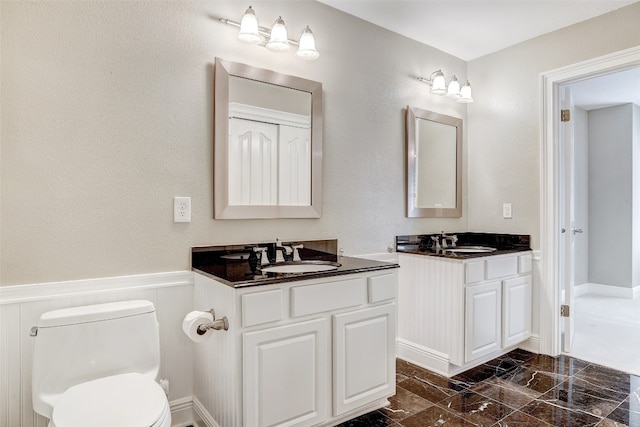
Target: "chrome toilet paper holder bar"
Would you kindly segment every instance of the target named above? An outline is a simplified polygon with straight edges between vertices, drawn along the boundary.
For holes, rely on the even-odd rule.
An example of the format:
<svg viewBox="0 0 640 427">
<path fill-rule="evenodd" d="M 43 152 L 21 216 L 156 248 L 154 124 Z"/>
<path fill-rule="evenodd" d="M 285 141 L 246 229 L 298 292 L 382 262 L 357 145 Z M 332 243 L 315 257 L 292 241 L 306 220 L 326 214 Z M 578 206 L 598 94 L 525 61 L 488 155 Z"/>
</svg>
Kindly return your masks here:
<svg viewBox="0 0 640 427">
<path fill-rule="evenodd" d="M 204 335 L 207 331 L 211 329 L 218 330 L 223 330 L 227 331 L 229 328 L 229 322 L 226 316 L 220 319 L 216 319 L 216 317 L 214 309 L 211 309 L 207 312 L 211 313 L 214 322 L 199 325 L 197 329 L 198 335 Z"/>
</svg>

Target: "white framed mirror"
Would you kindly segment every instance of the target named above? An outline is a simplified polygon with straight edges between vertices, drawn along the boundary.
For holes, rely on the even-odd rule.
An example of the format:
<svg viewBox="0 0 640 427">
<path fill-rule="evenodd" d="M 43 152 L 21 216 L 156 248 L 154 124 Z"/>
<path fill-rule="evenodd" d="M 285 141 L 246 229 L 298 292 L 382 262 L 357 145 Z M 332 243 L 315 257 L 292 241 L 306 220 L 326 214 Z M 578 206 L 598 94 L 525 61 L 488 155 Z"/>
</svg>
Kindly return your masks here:
<svg viewBox="0 0 640 427">
<path fill-rule="evenodd" d="M 431 218 L 446 217 L 453 218 L 462 216 L 462 119 L 408 106 L 406 117 L 407 158 L 406 163 L 407 217 L 426 217 Z"/>
<path fill-rule="evenodd" d="M 215 68 L 214 97 L 214 219 L 320 218 L 322 211 L 322 83 L 216 58 Z"/>
</svg>

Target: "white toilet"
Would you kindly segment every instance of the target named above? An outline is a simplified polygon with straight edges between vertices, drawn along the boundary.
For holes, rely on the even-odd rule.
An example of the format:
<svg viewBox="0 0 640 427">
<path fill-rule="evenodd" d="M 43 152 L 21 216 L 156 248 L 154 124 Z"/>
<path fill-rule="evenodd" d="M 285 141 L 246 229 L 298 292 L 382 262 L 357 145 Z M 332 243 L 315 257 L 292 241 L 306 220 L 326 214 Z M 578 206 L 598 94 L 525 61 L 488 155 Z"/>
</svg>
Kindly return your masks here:
<svg viewBox="0 0 640 427">
<path fill-rule="evenodd" d="M 84 306 L 52 311 L 43 314 L 38 324 L 33 357 L 32 390 L 33 407 L 36 412 L 50 420 L 48 427 L 171 427 L 171 416 L 168 401 L 163 389 L 155 380 L 159 369 L 159 334 L 155 308 L 151 302 L 139 300 Z"/>
</svg>

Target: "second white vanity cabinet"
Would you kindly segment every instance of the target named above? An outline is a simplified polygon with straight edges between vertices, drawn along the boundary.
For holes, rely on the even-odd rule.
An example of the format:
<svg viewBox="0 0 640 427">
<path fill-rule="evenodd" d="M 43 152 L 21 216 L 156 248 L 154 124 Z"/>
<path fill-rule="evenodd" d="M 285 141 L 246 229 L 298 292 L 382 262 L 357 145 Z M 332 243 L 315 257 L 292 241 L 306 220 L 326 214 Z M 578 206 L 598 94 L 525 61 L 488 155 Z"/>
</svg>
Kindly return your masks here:
<svg viewBox="0 0 640 427">
<path fill-rule="evenodd" d="M 405 253 L 399 253 L 400 266 L 398 292 L 398 356 L 409 361 L 449 376 L 456 374 L 507 351 L 531 336 L 532 283 L 531 278 L 532 256 L 530 250 L 512 253 L 464 259 L 460 259 Z"/>
<path fill-rule="evenodd" d="M 234 288 L 196 271 L 194 297 L 198 310 L 207 310 L 213 307 L 218 314 L 228 316 L 230 327 L 229 331 L 217 331 L 196 347 L 195 369 L 202 371 L 196 378 L 194 402 L 221 427 L 312 426 L 329 426 L 381 407 L 387 403 L 387 398 L 395 394 L 395 357 L 397 268 L 242 288 Z"/>
</svg>

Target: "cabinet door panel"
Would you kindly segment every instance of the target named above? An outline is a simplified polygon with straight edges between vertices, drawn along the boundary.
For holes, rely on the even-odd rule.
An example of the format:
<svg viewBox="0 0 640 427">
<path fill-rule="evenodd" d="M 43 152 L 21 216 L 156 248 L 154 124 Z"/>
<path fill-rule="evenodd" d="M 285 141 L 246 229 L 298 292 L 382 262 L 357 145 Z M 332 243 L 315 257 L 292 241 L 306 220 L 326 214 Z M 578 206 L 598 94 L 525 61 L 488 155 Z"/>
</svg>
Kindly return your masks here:
<svg viewBox="0 0 640 427">
<path fill-rule="evenodd" d="M 311 426 L 319 423 L 327 418 L 327 391 L 329 375 L 327 322 L 324 318 L 243 334 L 243 408 L 244 426 Z"/>
<path fill-rule="evenodd" d="M 395 304 L 387 304 L 382 306 L 337 315 L 333 317 L 334 335 L 334 354 L 333 391 L 334 401 L 333 412 L 336 416 L 379 399 L 388 397 L 395 394 Z"/>
<path fill-rule="evenodd" d="M 469 362 L 482 356 L 488 354 L 501 348 L 501 312 L 502 308 L 501 291 L 501 282 L 492 282 L 486 284 L 468 287 L 465 290 L 465 362 Z"/>
<path fill-rule="evenodd" d="M 532 286 L 531 275 L 505 280 L 503 284 L 503 329 L 502 344 L 504 348 L 522 342 L 531 336 L 532 291 Z"/>
</svg>

